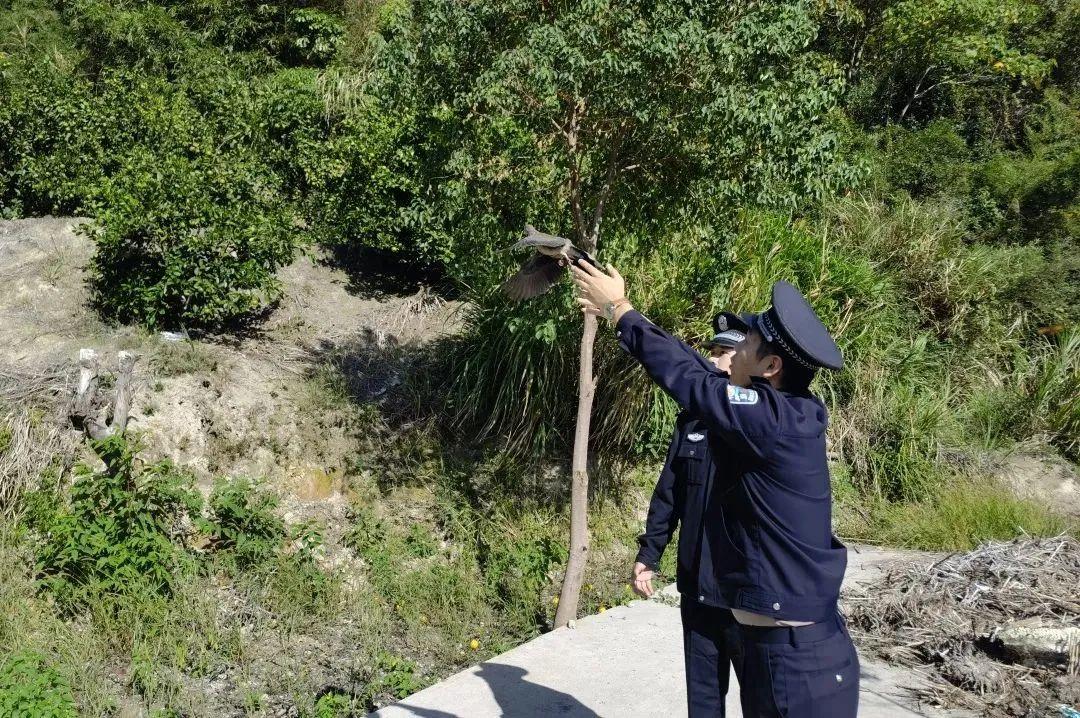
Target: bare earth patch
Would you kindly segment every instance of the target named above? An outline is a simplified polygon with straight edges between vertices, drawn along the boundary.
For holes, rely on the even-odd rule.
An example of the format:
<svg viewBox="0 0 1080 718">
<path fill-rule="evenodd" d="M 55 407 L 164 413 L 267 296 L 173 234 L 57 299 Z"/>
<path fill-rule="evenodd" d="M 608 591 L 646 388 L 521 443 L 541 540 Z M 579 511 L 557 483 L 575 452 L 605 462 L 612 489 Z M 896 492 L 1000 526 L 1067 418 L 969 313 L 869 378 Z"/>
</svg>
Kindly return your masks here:
<svg viewBox="0 0 1080 718">
<path fill-rule="evenodd" d="M 75 366 L 79 347 L 95 348 L 108 364 L 121 348 L 140 354 L 135 376 L 135 397 L 130 428 L 143 436 L 152 457 L 167 457 L 194 471 L 205 487 L 217 476 L 259 476 L 301 500 L 321 500 L 341 491 L 343 474 L 353 441 L 335 403 L 319 396 L 319 385 L 311 381 L 329 361 L 345 355 L 348 385 L 376 397 L 401 380 L 393 364 L 403 351 L 453 333 L 457 328 L 458 306 L 422 289 L 413 295 L 367 298 L 348 292 L 345 273 L 322 262 L 320 256 L 301 257 L 280 272 L 284 295 L 257 330 L 238 340 L 190 341 L 101 322 L 90 307 L 83 269 L 93 253 L 90 241 L 74 231 L 81 219 L 47 218 L 0 222 L 0 366 L 12 373 Z"/>
<path fill-rule="evenodd" d="M 1016 493 L 1018 497 L 1032 499 L 1044 503 L 1058 513 L 1080 519 L 1080 480 L 1074 467 L 1062 458 L 1049 456 L 1018 453 L 1010 455 L 1001 461 L 1002 465 L 996 472 L 1000 479 Z"/>
</svg>

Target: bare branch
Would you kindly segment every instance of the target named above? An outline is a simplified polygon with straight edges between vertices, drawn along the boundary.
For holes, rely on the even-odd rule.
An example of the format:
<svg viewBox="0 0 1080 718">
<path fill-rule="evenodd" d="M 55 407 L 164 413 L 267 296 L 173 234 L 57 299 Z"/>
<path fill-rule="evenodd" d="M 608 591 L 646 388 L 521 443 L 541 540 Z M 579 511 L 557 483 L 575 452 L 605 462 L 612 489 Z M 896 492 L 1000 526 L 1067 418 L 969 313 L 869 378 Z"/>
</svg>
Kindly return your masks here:
<svg viewBox="0 0 1080 718">
<path fill-rule="evenodd" d="M 80 369 L 79 380 L 73 398 L 69 415 L 73 420 L 78 419 L 80 424 L 88 416 L 96 390 L 97 372 L 97 353 L 92 349 L 84 348 L 79 351 L 79 365 Z"/>
<path fill-rule="evenodd" d="M 588 251 L 593 252 L 597 251 L 601 224 L 605 202 L 617 178 L 619 153 L 621 145 L 627 127 L 623 123 L 615 132 L 609 156 L 605 179 L 599 191 L 589 235 L 588 241 L 584 248 Z"/>
<path fill-rule="evenodd" d="M 924 71 L 922 75 L 916 84 L 912 96 L 908 101 L 902 110 L 899 117 L 900 122 L 904 119 L 912 104 L 920 98 L 919 91 L 921 88 L 923 83 L 928 75 L 935 67 L 934 65 L 929 65 Z"/>
<path fill-rule="evenodd" d="M 583 98 L 578 98 L 571 107 L 565 137 L 570 157 L 570 202 L 578 241 L 584 243 L 587 237 L 582 200 L 582 187 L 580 173 L 581 154 L 578 148 L 580 125 L 580 116 L 584 112 L 585 102 Z"/>
</svg>

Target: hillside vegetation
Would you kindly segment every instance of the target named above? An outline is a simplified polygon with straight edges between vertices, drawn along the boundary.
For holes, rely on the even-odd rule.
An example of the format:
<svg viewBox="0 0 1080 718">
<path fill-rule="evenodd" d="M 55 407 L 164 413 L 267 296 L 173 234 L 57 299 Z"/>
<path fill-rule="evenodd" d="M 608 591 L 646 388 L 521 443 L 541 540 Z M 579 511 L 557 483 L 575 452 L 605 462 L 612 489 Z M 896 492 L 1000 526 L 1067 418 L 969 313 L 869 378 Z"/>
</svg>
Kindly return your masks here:
<svg viewBox="0 0 1080 718">
<path fill-rule="evenodd" d="M 104 344 L 135 342 L 148 358 L 139 411 L 148 418 L 179 384 L 220 396 L 254 346 L 303 357 L 248 407 L 269 426 L 265 443 L 220 425 L 206 441 L 212 460 L 185 466 L 183 449 L 153 435 L 78 446 L 61 413 L 72 366 L 0 365 L 0 566 L 0 708 L 18 706 L 33 715 L 344 715 L 401 697 L 461 666 L 547 629 L 566 552 L 569 444 L 573 428 L 580 319 L 568 284 L 535 301 L 510 307 L 496 288 L 522 257 L 502 253 L 528 223 L 569 236 L 596 235 L 601 259 L 620 267 L 636 307 L 686 340 L 702 339 L 716 310 L 760 311 L 775 280 L 794 281 L 837 335 L 848 366 L 814 384 L 829 406 L 836 531 L 845 538 L 917 548 L 967 549 L 986 539 L 1075 530 L 1077 510 L 1018 492 L 1001 478 L 1015 459 L 1074 468 L 1080 453 L 1080 78 L 1071 56 L 1080 21 L 1077 0 L 900 0 L 841 2 L 462 3 L 439 0 L 10 0 L 0 11 L 0 219 L 85 215 L 88 299 Z M 594 550 L 582 611 L 630 600 L 624 581 L 642 511 L 676 411 L 601 331 L 594 426 Z M 306 254 L 365 300 L 412 296 L 410 312 L 448 301 L 461 308 L 451 331 L 400 345 L 365 335 L 304 340 L 312 325 L 278 321 L 292 300 L 283 274 Z M 296 511 L 288 482 L 231 470 L 254 452 L 284 464 L 305 453 L 325 461 L 338 503 Z M 40 268 L 39 287 L 61 287 L 76 267 L 60 262 Z M 188 334 L 175 348 L 157 339 L 161 330 Z"/>
</svg>

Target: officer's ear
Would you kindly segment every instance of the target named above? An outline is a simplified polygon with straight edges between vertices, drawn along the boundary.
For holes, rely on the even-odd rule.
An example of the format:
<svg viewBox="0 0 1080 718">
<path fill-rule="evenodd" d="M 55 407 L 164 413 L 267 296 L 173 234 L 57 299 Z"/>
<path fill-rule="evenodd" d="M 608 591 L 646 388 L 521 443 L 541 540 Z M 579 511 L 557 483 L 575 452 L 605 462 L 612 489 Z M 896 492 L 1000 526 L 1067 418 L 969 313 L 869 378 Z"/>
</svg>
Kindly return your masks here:
<svg viewBox="0 0 1080 718">
<path fill-rule="evenodd" d="M 761 369 L 761 376 L 772 381 L 775 379 L 778 381 L 783 369 L 783 361 L 782 357 L 776 354 L 767 354 L 764 365 Z"/>
</svg>

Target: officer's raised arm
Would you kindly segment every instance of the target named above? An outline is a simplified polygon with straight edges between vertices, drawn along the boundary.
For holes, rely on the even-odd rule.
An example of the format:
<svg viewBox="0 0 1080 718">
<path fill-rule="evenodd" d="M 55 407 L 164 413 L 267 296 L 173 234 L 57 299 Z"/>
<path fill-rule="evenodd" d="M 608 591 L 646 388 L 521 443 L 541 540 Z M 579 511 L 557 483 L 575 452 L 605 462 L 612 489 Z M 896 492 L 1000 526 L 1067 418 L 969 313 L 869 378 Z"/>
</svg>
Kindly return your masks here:
<svg viewBox="0 0 1080 718">
<path fill-rule="evenodd" d="M 620 345 L 640 362 L 650 378 L 668 393 L 682 409 L 688 410 L 708 423 L 735 449 L 749 452 L 759 457 L 766 456 L 775 437 L 778 421 L 775 393 L 766 381 L 755 382 L 753 388 L 745 388 L 732 384 L 727 374 L 713 370 L 705 362 L 693 357 L 697 352 L 650 321 L 633 308 L 625 297 L 625 284 L 618 272 L 609 266 L 609 275 L 593 267 L 574 265 L 572 269 L 579 292 L 579 302 L 586 312 L 604 316 L 615 323 Z"/>
</svg>

